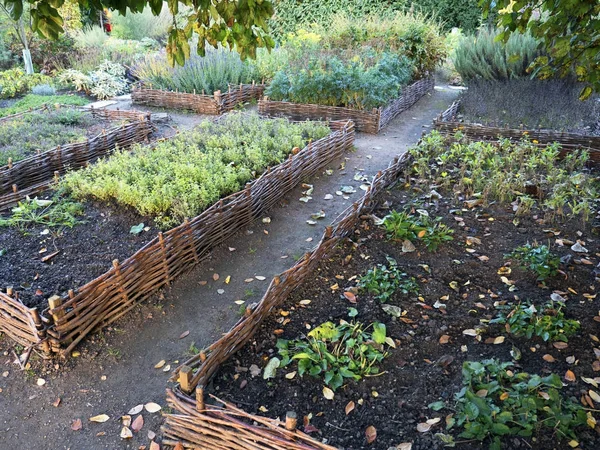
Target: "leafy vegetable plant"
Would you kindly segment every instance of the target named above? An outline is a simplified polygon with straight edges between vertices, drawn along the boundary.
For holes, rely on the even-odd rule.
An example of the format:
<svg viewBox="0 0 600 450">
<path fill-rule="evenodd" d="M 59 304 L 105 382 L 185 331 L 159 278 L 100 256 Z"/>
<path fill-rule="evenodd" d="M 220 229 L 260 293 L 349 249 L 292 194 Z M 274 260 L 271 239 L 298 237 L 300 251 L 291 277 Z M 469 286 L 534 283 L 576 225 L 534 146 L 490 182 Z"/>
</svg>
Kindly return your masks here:
<svg viewBox="0 0 600 450">
<path fill-rule="evenodd" d="M 400 271 L 395 260 L 390 257 L 386 257 L 388 265 L 379 264 L 375 267 L 371 269 L 364 275 L 360 279 L 358 284 L 359 288 L 363 289 L 372 294 L 376 294 L 378 299 L 382 302 L 386 302 L 395 292 L 399 290 L 404 294 L 419 293 L 419 286 L 414 277 L 410 277 L 405 273 Z"/>
<path fill-rule="evenodd" d="M 578 437 L 575 433 L 577 427 L 584 426 L 586 422 L 595 424 L 595 420 L 585 410 L 575 401 L 563 398 L 559 391 L 563 386 L 560 377 L 554 374 L 543 377 L 524 372 L 516 373 L 510 369 L 513 363 L 502 363 L 494 359 L 479 361 L 467 361 L 462 365 L 463 387 L 455 396 L 456 403 L 455 412 L 448 422 L 448 428 L 461 427 L 460 438 L 481 440 L 492 439 L 488 449 L 495 450 L 502 449 L 502 436 L 519 436 L 528 437 L 545 430 L 555 433 L 559 439 L 566 438 L 574 440 Z M 435 410 L 444 408 L 443 402 L 436 402 L 428 406 Z"/>
<path fill-rule="evenodd" d="M 393 211 L 383 219 L 383 226 L 388 233 L 389 238 L 402 241 L 407 240 L 412 242 L 421 239 L 429 251 L 436 251 L 442 243 L 453 240 L 452 235 L 455 231 L 441 222 L 442 218 L 431 219 L 429 216 L 421 215 L 419 217 L 403 212 Z"/>
<path fill-rule="evenodd" d="M 500 307 L 509 310 L 507 314 L 499 313 L 501 314 L 489 323 L 494 323 L 505 324 L 508 332 L 518 337 L 524 336 L 529 339 L 534 335 L 540 337 L 545 341 L 560 341 L 567 342 L 569 337 L 576 333 L 580 326 L 578 321 L 571 319 L 566 319 L 563 310 L 565 306 L 562 302 L 549 302 L 539 310 L 532 303 Z"/>
<path fill-rule="evenodd" d="M 554 276 L 558 273 L 560 262 L 559 257 L 550 252 L 549 248 L 545 245 L 529 244 L 517 248 L 509 254 L 505 255 L 505 258 L 517 261 L 521 267 L 526 268 L 536 273 L 539 281 L 543 281 L 550 277 Z"/>
<path fill-rule="evenodd" d="M 277 348 L 282 359 L 279 367 L 284 367 L 296 360 L 298 365 L 298 373 L 300 377 L 307 373 L 312 376 L 322 378 L 327 386 L 335 390 L 343 385 L 345 379 L 359 380 L 366 376 L 379 374 L 380 370 L 377 365 L 388 355 L 384 348 L 385 344 L 395 346 L 393 340 L 386 336 L 386 328 L 384 324 L 376 322 L 366 326 L 361 323 L 350 323 L 342 321 L 338 326 L 331 322 L 326 322 L 310 331 L 305 338 L 290 341 L 281 339 L 277 341 Z"/>
<path fill-rule="evenodd" d="M 23 201 L 18 203 L 18 206 L 12 209 L 12 216 L 8 218 L 0 218 L 0 227 L 11 226 L 22 228 L 34 225 L 42 225 L 50 227 L 67 227 L 71 228 L 80 222 L 76 217 L 83 213 L 82 205 L 71 201 L 59 198 L 52 200 L 44 200 L 36 198 L 32 199 L 28 197 Z"/>
</svg>

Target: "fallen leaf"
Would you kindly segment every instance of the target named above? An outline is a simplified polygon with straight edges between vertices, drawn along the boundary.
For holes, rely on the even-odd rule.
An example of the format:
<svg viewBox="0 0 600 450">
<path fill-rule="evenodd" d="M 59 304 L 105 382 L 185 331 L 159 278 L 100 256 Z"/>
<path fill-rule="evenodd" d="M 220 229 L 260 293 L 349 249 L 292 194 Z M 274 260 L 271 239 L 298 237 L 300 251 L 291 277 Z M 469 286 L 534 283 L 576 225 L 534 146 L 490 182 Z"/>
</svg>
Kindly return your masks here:
<svg viewBox="0 0 600 450">
<path fill-rule="evenodd" d="M 423 433 L 427 432 L 431 429 L 432 425 L 428 423 L 424 422 L 426 423 L 419 423 L 417 426 L 417 431 Z"/>
<path fill-rule="evenodd" d="M 218 273 L 214 273 L 213 276 L 213 280 L 216 281 L 220 278 L 220 277 Z"/>
<path fill-rule="evenodd" d="M 588 393 L 590 397 L 595 401 L 593 402 L 600 403 L 600 395 L 596 392 L 592 390 L 589 390 Z"/>
<path fill-rule="evenodd" d="M 299 305 L 306 306 L 311 303 L 311 300 L 305 299 L 306 300 L 302 300 L 298 303 L 301 304 Z"/>
<path fill-rule="evenodd" d="M 346 414 L 347 415 L 354 410 L 355 406 L 355 405 L 354 401 L 349 401 L 345 408 L 345 412 Z"/>
<path fill-rule="evenodd" d="M 109 416 L 105 414 L 101 414 L 101 415 L 94 416 L 89 419 L 89 421 L 100 423 L 103 423 L 109 420 L 110 418 Z"/>
<path fill-rule="evenodd" d="M 442 335 L 439 339 L 439 343 L 441 344 L 445 344 L 449 342 L 450 336 L 448 335 Z"/>
<path fill-rule="evenodd" d="M 268 409 L 264 406 L 260 406 L 258 409 L 259 411 L 264 413 L 268 412 Z"/>
<path fill-rule="evenodd" d="M 574 382 L 576 380 L 576 376 L 575 375 L 571 370 L 567 370 L 565 374 L 564 378 L 568 381 Z"/>
<path fill-rule="evenodd" d="M 252 377 L 255 377 L 260 375 L 262 371 L 256 364 L 252 364 L 249 368 L 249 371 Z"/>
<path fill-rule="evenodd" d="M 367 427 L 366 431 L 365 432 L 368 445 L 369 444 L 370 444 L 376 440 L 377 436 L 377 432 L 375 427 L 371 425 L 372 426 Z"/>
<path fill-rule="evenodd" d="M 131 431 L 128 427 L 124 427 L 121 429 L 120 436 L 123 439 L 129 439 L 133 437 L 133 435 Z"/>
<path fill-rule="evenodd" d="M 148 430 L 147 435 L 148 439 L 152 440 L 156 437 L 156 433 L 151 430 Z"/>
<path fill-rule="evenodd" d="M 144 423 L 144 420 L 142 415 L 138 415 L 131 425 L 131 429 L 135 432 L 139 432 L 143 427 Z"/>
<path fill-rule="evenodd" d="M 166 362 L 165 360 L 162 360 L 158 362 L 154 367 L 155 369 L 159 369 L 163 367 L 164 366 Z"/>
<path fill-rule="evenodd" d="M 129 415 L 124 415 L 126 416 L 122 416 L 122 425 L 125 427 L 129 427 L 131 424 L 131 416 Z"/>
<path fill-rule="evenodd" d="M 479 255 L 478 259 L 483 262 L 485 262 L 489 261 L 489 257 L 484 255 L 480 256 Z"/>
<path fill-rule="evenodd" d="M 546 354 L 541 358 L 547 362 L 552 363 L 556 361 L 556 360 L 553 356 L 549 354 Z"/>
<path fill-rule="evenodd" d="M 45 379 L 41 378 L 38 378 L 36 384 L 39 386 L 44 386 L 46 383 Z"/>
<path fill-rule="evenodd" d="M 129 415 L 136 415 L 140 413 L 143 410 L 144 406 L 143 404 L 140 404 L 130 409 L 128 412 Z"/>
<path fill-rule="evenodd" d="M 564 342 L 554 342 L 553 345 L 556 348 L 560 350 L 565 349 L 568 347 L 568 344 Z"/>
<path fill-rule="evenodd" d="M 225 284 L 229 284 L 231 279 L 231 278 L 230 274 L 229 276 L 227 276 L 225 280 Z"/>
<path fill-rule="evenodd" d="M 293 379 L 295 377 L 296 373 L 296 371 L 292 371 L 294 372 L 287 373 L 285 376 L 286 379 Z"/>
<path fill-rule="evenodd" d="M 466 329 L 461 332 L 465 335 L 469 336 L 473 336 L 473 337 L 477 336 L 477 331 L 473 329 Z"/>
<path fill-rule="evenodd" d="M 150 449 L 148 450 L 160 450 L 160 445 L 155 442 L 152 439 L 152 442 L 150 444 Z M 182 449 L 177 449 L 180 450 Z M 178 444 L 179 446 L 179 443 Z"/>
<path fill-rule="evenodd" d="M 155 413 L 161 410 L 161 406 L 153 402 L 149 402 L 144 405 L 145 410 L 151 413 Z"/>
<path fill-rule="evenodd" d="M 581 380 L 585 382 L 586 383 L 590 384 L 597 388 L 599 386 L 597 381 L 595 379 L 591 378 L 581 377 Z"/>
<path fill-rule="evenodd" d="M 59 406 L 61 402 L 61 398 L 57 398 L 53 403 L 54 408 Z"/>
<path fill-rule="evenodd" d="M 173 449 L 174 450 L 185 450 L 183 444 L 181 442 L 177 442 L 177 443 Z"/>
<path fill-rule="evenodd" d="M 280 366 L 281 360 L 276 357 L 272 357 L 269 361 L 265 367 L 263 373 L 263 379 L 268 380 L 266 379 L 274 378 L 276 373 L 276 371 Z"/>
<path fill-rule="evenodd" d="M 255 276 L 255 279 L 261 281 L 263 281 L 267 278 L 263 276 Z"/>
<path fill-rule="evenodd" d="M 493 344 L 499 345 L 497 344 L 501 344 L 505 341 L 505 337 L 503 336 L 499 336 L 495 338 L 494 337 Z"/>
<path fill-rule="evenodd" d="M 191 331 L 187 330 L 180 334 L 179 339 L 182 339 L 188 336 L 190 332 Z"/>
<path fill-rule="evenodd" d="M 71 429 L 74 431 L 78 431 L 82 429 L 82 423 L 81 419 L 76 419 L 72 421 L 71 425 Z"/>
<path fill-rule="evenodd" d="M 343 295 L 349 302 L 354 304 L 357 303 L 355 294 L 351 293 L 353 292 L 346 291 Z"/>
<path fill-rule="evenodd" d="M 412 443 L 400 443 L 396 448 L 396 450 L 412 450 Z"/>
<path fill-rule="evenodd" d="M 322 392 L 325 398 L 329 400 L 332 400 L 334 397 L 334 392 L 329 388 L 325 386 L 324 385 Z"/>
</svg>

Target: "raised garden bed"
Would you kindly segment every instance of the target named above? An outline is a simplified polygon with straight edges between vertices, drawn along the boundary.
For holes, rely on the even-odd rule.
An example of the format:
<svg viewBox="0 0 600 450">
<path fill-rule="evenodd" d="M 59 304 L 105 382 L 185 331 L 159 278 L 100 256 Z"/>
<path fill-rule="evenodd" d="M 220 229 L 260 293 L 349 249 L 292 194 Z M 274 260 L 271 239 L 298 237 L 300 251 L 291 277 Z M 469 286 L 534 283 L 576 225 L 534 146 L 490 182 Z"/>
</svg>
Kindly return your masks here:
<svg viewBox="0 0 600 450">
<path fill-rule="evenodd" d="M 516 141 L 526 137 L 534 141 L 541 146 L 557 142 L 565 149 L 588 149 L 591 153 L 591 158 L 595 161 L 600 161 L 600 136 L 596 136 L 577 133 L 563 132 L 559 132 L 551 130 L 535 129 L 520 129 L 489 126 L 468 123 L 458 120 L 461 101 L 455 101 L 450 107 L 434 120 L 434 128 L 441 133 L 448 135 L 453 135 L 458 131 L 471 140 L 495 140 L 499 138 L 507 138 Z"/>
<path fill-rule="evenodd" d="M 235 109 L 238 105 L 261 97 L 265 88 L 265 84 L 257 84 L 253 83 L 230 87 L 228 91 L 224 93 L 217 91 L 212 95 L 196 93 L 175 92 L 155 89 L 141 85 L 134 88 L 131 95 L 133 104 L 172 109 L 192 111 L 199 114 L 214 115 L 220 115 L 231 110 Z"/>
<path fill-rule="evenodd" d="M 0 293 L 0 302 L 9 308 L 16 304 L 22 305 L 18 297 L 29 307 L 37 306 L 41 309 L 50 295 L 54 295 L 49 301 L 50 309 L 42 315 L 50 326 L 36 334 L 30 326 L 22 332 L 65 356 L 93 329 L 108 324 L 125 314 L 136 305 L 205 258 L 213 248 L 260 216 L 299 182 L 315 173 L 352 146 L 354 135 L 352 122 L 331 123 L 331 131 L 327 136 L 310 143 L 303 149 L 269 147 L 267 153 L 294 153 L 282 163 L 266 171 L 242 190 L 223 198 L 196 217 L 153 238 L 153 225 L 144 232 L 130 233 L 130 228 L 141 223 L 152 224 L 153 220 L 121 206 L 84 202 L 84 223 L 55 232 L 45 223 L 28 229 L 30 236 L 22 236 L 17 229 L 3 235 L 6 245 L 10 247 L 0 261 L 4 284 L 12 280 L 11 297 Z M 0 316 L 0 328 L 14 339 L 15 321 L 24 317 Z M 256 150 L 249 141 L 247 160 L 256 163 Z M 285 122 L 279 119 L 265 122 L 274 124 L 274 131 Z M 180 135 L 172 145 L 186 142 L 186 135 Z M 92 172 L 109 163 L 110 159 L 88 170 Z M 276 133 L 271 139 L 281 143 L 280 135 Z M 42 257 L 61 251 L 44 262 Z M 243 177 L 252 176 L 249 169 L 244 169 Z M 229 126 L 226 121 L 222 127 L 225 134 Z M 306 128 L 311 124 L 298 124 L 297 128 Z M 241 117 L 242 123 L 254 122 Z M 26 277 L 25 287 L 19 277 Z M 253 172 L 257 177 L 264 169 Z M 114 265 L 106 272 L 112 260 Z M 116 201 L 127 204 L 117 197 Z M 127 159 L 127 153 L 120 156 Z"/>
<path fill-rule="evenodd" d="M 117 148 L 127 148 L 135 143 L 147 141 L 154 128 L 147 115 L 138 111 L 102 110 L 78 110 L 68 107 L 61 107 L 57 110 L 53 108 L 43 108 L 3 119 L 0 123 L 0 127 L 14 128 L 12 132 L 22 133 L 22 129 L 29 123 L 33 126 L 39 114 L 45 128 L 38 135 L 31 132 L 27 133 L 25 139 L 16 146 L 13 139 L 8 140 L 3 144 L 6 148 L 3 159 L 6 163 L 0 170 L 0 211 L 5 211 L 27 196 L 32 196 L 45 190 L 55 179 L 68 171 L 84 167 L 100 157 L 111 153 Z M 71 123 L 80 123 L 84 126 L 80 129 L 72 126 Z M 56 135 L 56 125 L 61 127 Z M 46 143 L 46 147 L 38 148 Z M 116 122 L 123 123 L 115 126 Z"/>
<path fill-rule="evenodd" d="M 264 298 L 228 334 L 186 362 L 179 372 L 179 386 L 168 392 L 168 401 L 181 415 L 168 415 L 164 431 L 166 444 L 242 450 L 248 442 L 257 442 L 257 448 L 350 449 L 370 448 L 441 449 L 448 443 L 464 449 L 493 448 L 596 448 L 600 443 L 596 427 L 600 362 L 596 289 L 599 246 L 591 218 L 568 207 L 556 212 L 548 201 L 559 195 L 581 195 L 572 205 L 596 198 L 596 174 L 570 158 L 543 172 L 544 158 L 558 157 L 557 149 L 540 156 L 536 147 L 528 144 L 513 147 L 476 143 L 453 147 L 437 138 L 427 138 L 411 160 L 397 162 L 386 172 L 391 177 L 375 179 L 372 191 L 328 231 L 314 252 L 272 282 Z M 293 354 L 291 340 L 301 340 L 326 321 L 334 325 L 360 322 L 378 344 L 369 344 L 386 353 L 372 373 L 355 382 L 343 374 L 339 387 L 335 376 L 309 375 L 309 368 L 331 360 L 312 352 L 315 364 L 305 365 L 306 373 L 300 377 L 302 355 L 265 377 L 276 356 L 285 365 L 286 349 Z M 539 175 L 529 177 L 542 195 L 525 208 L 522 192 L 479 190 L 482 185 L 504 184 L 495 177 L 500 173 L 519 173 L 515 155 L 525 156 Z M 560 192 L 547 179 L 555 170 L 569 169 L 587 190 Z M 504 152 L 472 189 L 466 180 L 478 166 L 459 162 Z M 410 180 L 405 186 L 382 193 L 392 182 Z M 378 193 L 374 215 L 370 215 L 374 193 Z M 409 178 L 400 177 L 405 168 Z"/>
<path fill-rule="evenodd" d="M 312 104 L 299 104 L 288 102 L 270 100 L 266 98 L 259 100 L 258 109 L 260 114 L 273 117 L 281 116 L 288 117 L 294 120 L 340 120 L 349 119 L 356 123 L 356 130 L 368 133 L 376 134 L 398 115 L 409 108 L 421 98 L 432 90 L 434 86 L 434 78 L 424 78 L 412 84 L 403 88 L 400 97 L 392 101 L 386 106 L 367 111 L 350 108 Z"/>
</svg>

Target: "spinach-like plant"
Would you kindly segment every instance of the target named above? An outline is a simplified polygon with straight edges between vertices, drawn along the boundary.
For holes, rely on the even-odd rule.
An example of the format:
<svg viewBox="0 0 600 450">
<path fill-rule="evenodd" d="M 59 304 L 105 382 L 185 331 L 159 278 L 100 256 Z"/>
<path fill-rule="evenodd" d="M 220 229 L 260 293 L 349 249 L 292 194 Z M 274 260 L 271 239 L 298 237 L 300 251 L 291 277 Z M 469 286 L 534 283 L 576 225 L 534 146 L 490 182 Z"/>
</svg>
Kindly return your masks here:
<svg viewBox="0 0 600 450">
<path fill-rule="evenodd" d="M 390 257 L 386 257 L 388 265 L 379 264 L 375 267 L 371 269 L 359 279 L 358 287 L 372 294 L 376 294 L 376 298 L 385 303 L 397 290 L 406 295 L 412 293 L 417 294 L 419 291 L 419 286 L 414 277 L 410 277 L 405 273 L 400 271 L 395 260 Z"/>
<path fill-rule="evenodd" d="M 540 337 L 545 341 L 560 341 L 567 342 L 569 337 L 576 333 L 580 327 L 580 323 L 575 320 L 565 318 L 563 310 L 565 305 L 560 302 L 549 302 L 539 310 L 531 303 L 499 307 L 509 310 L 507 314 L 500 313 L 498 317 L 489 322 L 494 323 L 505 324 L 508 332 L 518 337 L 524 336 L 529 339 L 534 335 Z"/>
<path fill-rule="evenodd" d="M 81 204 L 60 198 L 52 200 L 43 200 L 36 198 L 32 199 L 28 197 L 23 201 L 19 202 L 17 207 L 12 209 L 12 215 L 8 218 L 0 218 L 0 227 L 8 226 L 9 227 L 14 226 L 20 228 L 24 228 L 34 225 L 42 225 L 50 227 L 57 227 L 61 226 L 71 228 L 81 222 L 76 218 L 83 213 L 83 208 Z"/>
<path fill-rule="evenodd" d="M 502 363 L 494 359 L 479 361 L 467 361 L 462 365 L 463 387 L 455 396 L 456 403 L 455 412 L 448 423 L 448 428 L 459 427 L 463 430 L 459 435 L 460 438 L 481 440 L 491 439 L 488 449 L 497 450 L 502 448 L 501 437 L 506 436 L 517 436 L 530 437 L 544 429 L 555 433 L 558 438 L 576 439 L 576 428 L 596 421 L 579 404 L 562 396 L 559 391 L 562 387 L 560 376 L 553 374 L 543 377 L 523 372 L 517 373 L 510 369 L 513 363 Z M 444 402 L 436 402 L 428 406 L 436 411 L 445 407 Z"/>
<path fill-rule="evenodd" d="M 529 244 L 517 248 L 509 254 L 505 255 L 505 258 L 514 260 L 518 262 L 522 268 L 526 268 L 536 273 L 539 281 L 543 281 L 550 277 L 555 276 L 559 271 L 560 260 L 558 256 L 550 252 L 549 248 L 545 245 Z"/>
<path fill-rule="evenodd" d="M 387 355 L 383 345 L 394 345 L 393 341 L 386 334 L 386 328 L 384 324 L 376 322 L 366 326 L 361 323 L 350 323 L 342 321 L 338 326 L 331 322 L 326 322 L 310 331 L 305 338 L 290 341 L 279 339 L 276 346 L 282 359 L 279 367 L 284 367 L 296 360 L 298 365 L 298 373 L 300 377 L 306 373 L 315 377 L 322 378 L 326 385 L 335 390 L 343 385 L 345 379 L 351 379 L 357 381 L 366 376 L 379 374 L 381 369 L 377 366 Z"/>
<path fill-rule="evenodd" d="M 404 212 L 399 212 L 394 210 L 383 219 L 383 226 L 386 230 L 390 239 L 398 240 L 402 241 L 407 240 L 412 242 L 421 239 L 429 251 L 436 251 L 442 243 L 453 240 L 452 235 L 455 231 L 441 222 L 442 218 L 431 219 L 429 216 L 422 215 L 418 217 Z"/>
</svg>

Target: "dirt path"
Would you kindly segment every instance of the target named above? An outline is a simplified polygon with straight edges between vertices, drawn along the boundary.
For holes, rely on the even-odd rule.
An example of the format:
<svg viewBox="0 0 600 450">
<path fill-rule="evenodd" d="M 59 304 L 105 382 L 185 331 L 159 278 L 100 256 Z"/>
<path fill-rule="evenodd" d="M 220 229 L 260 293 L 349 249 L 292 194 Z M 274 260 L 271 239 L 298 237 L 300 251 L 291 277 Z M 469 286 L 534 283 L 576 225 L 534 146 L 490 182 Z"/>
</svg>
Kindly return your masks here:
<svg viewBox="0 0 600 450">
<path fill-rule="evenodd" d="M 355 149 L 328 167 L 333 171 L 306 181 L 314 186 L 313 199 L 306 203 L 299 201 L 304 189 L 297 188 L 269 213 L 270 223 L 256 222 L 252 228 L 235 236 L 225 245 L 214 252 L 211 258 L 108 330 L 90 336 L 78 350 L 80 355 L 65 362 L 43 362 L 35 355 L 31 370 L 23 371 L 14 363 L 9 340 L 0 338 L 0 448 L 85 450 L 92 449 L 137 449 L 142 445 L 149 445 L 148 430 L 158 433 L 161 421 L 160 413 L 143 412 L 144 426 L 132 439 L 123 440 L 119 437 L 121 416 L 138 404 L 154 402 L 164 405 L 164 391 L 170 374 L 153 366 L 164 359 L 173 369 L 191 346 L 202 348 L 228 329 L 239 317 L 237 299 L 243 299 L 250 303 L 260 299 L 272 277 L 288 268 L 318 241 L 325 226 L 364 192 L 359 188 L 365 181 L 354 180 L 357 173 L 369 180 L 396 155 L 404 151 L 430 129 L 432 119 L 451 103 L 458 91 L 438 87 L 433 93 L 402 114 L 377 136 L 358 134 Z M 313 226 L 306 224 L 313 214 L 323 210 L 327 216 Z M 343 186 L 353 186 L 356 191 L 345 198 L 335 193 Z M 105 423 L 88 422 L 89 417 L 105 413 L 111 418 Z M 186 114 L 179 127 L 187 128 L 197 119 Z M 72 421 L 79 418 L 83 429 L 76 431 L 71 430 Z M 262 275 L 266 280 L 247 283 L 243 280 Z M 46 381 L 43 386 L 37 386 L 38 377 Z M 327 194 L 334 196 L 330 201 L 324 199 Z M 215 273 L 220 275 L 218 281 L 212 280 Z M 226 276 L 231 276 L 230 284 L 225 283 Z M 178 339 L 187 330 L 189 335 Z M 60 405 L 53 405 L 60 397 Z"/>
</svg>

